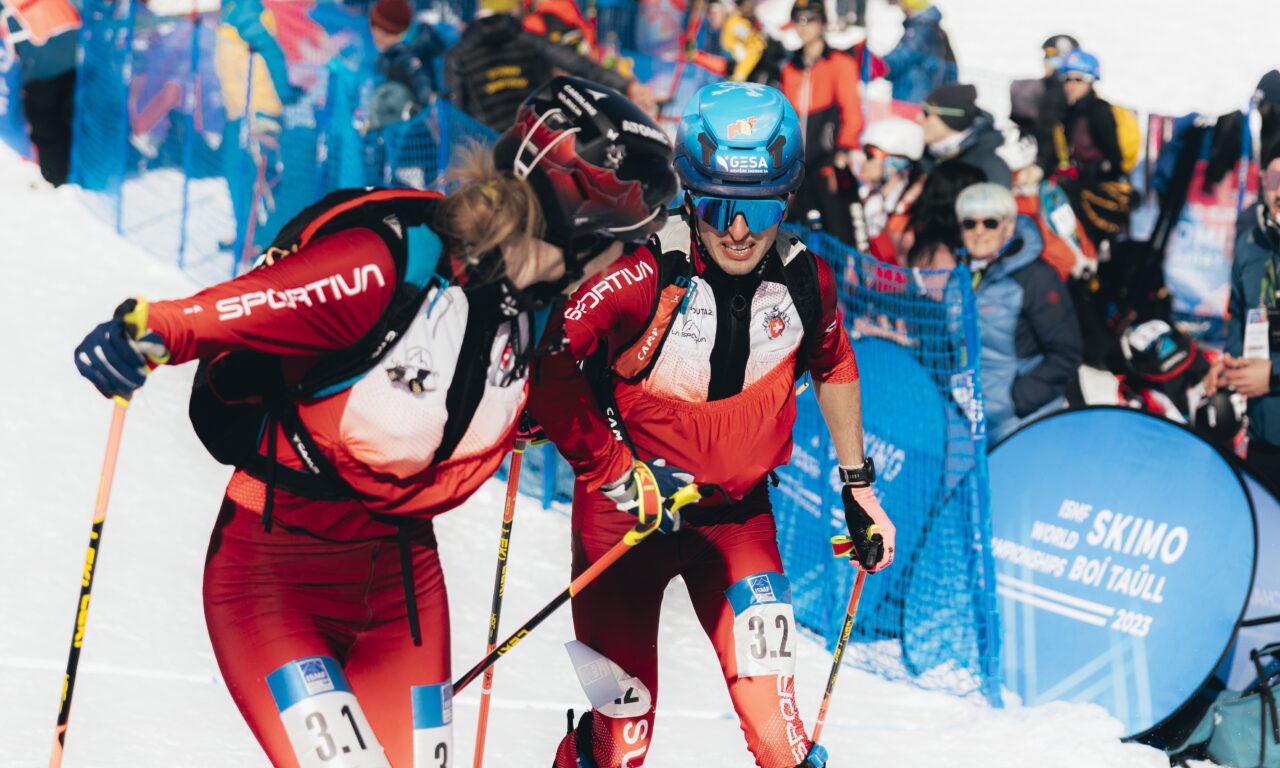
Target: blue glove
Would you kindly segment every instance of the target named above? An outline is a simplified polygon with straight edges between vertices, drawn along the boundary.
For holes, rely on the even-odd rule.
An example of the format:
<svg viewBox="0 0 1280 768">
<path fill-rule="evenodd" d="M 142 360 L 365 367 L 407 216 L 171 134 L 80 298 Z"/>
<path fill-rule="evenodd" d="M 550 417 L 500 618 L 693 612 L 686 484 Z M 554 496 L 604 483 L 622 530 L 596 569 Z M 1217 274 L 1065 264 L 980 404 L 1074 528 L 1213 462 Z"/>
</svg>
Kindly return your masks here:
<svg viewBox="0 0 1280 768">
<path fill-rule="evenodd" d="M 693 475 L 685 470 L 669 466 L 662 458 L 646 462 L 637 460 L 632 471 L 622 479 L 601 489 L 621 510 L 637 517 L 641 526 L 664 533 L 672 533 L 680 529 L 680 509 L 703 497 L 701 491 L 695 487 L 694 494 L 681 493 L 693 485 Z"/>
<path fill-rule="evenodd" d="M 80 374 L 90 381 L 104 396 L 128 398 L 144 383 L 150 370 L 168 360 L 168 351 L 158 334 L 146 329 L 147 303 L 145 299 L 128 299 L 117 308 L 112 319 L 95 327 L 75 350 L 75 362 Z"/>
<path fill-rule="evenodd" d="M 828 754 L 825 748 L 819 744 L 813 744 L 811 749 L 804 762 L 800 763 L 796 768 L 826 768 L 828 758 Z"/>
</svg>

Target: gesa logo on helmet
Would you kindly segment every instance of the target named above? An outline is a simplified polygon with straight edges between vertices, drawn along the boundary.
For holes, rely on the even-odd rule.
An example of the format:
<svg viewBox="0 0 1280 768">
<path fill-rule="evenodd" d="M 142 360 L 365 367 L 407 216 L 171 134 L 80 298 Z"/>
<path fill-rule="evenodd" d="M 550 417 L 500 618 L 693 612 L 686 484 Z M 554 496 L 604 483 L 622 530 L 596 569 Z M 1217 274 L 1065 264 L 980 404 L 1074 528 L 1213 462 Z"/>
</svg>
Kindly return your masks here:
<svg viewBox="0 0 1280 768">
<path fill-rule="evenodd" d="M 717 153 L 715 157 L 715 165 L 722 171 L 732 173 L 764 174 L 769 172 L 770 161 L 766 155 L 758 154 L 739 154 Z"/>
</svg>

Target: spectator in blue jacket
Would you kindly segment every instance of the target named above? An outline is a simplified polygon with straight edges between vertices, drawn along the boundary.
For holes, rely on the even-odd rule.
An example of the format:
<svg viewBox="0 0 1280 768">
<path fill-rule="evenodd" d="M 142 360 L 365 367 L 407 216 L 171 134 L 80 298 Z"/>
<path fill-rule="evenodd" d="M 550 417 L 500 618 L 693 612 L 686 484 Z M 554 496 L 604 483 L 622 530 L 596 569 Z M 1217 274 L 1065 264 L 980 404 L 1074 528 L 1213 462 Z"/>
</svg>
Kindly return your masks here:
<svg viewBox="0 0 1280 768">
<path fill-rule="evenodd" d="M 441 88 L 435 62 L 444 54 L 446 45 L 440 34 L 429 24 L 420 24 L 415 35 L 409 39 L 408 32 L 413 21 L 413 9 L 406 0 L 380 0 L 369 11 L 369 20 L 374 43 L 379 52 L 375 65 L 376 70 L 388 83 L 400 83 L 412 93 L 415 107 L 420 109 L 430 103 Z"/>
<path fill-rule="evenodd" d="M 888 78 L 893 84 L 892 96 L 894 100 L 921 104 L 932 90 L 942 85 L 957 82 L 958 74 L 956 59 L 947 34 L 941 27 L 942 13 L 928 0 L 898 0 L 906 16 L 903 35 L 898 44 L 884 59 L 889 69 Z"/>
<path fill-rule="evenodd" d="M 1211 394 L 1219 387 L 1231 387 L 1247 399 L 1249 446 L 1245 464 L 1260 478 L 1280 490 L 1280 280 L 1277 276 L 1277 264 L 1280 260 L 1280 144 L 1272 144 L 1263 153 L 1262 200 L 1257 207 L 1254 226 L 1240 236 L 1235 245 L 1231 276 L 1230 317 L 1225 354 L 1221 362 L 1215 364 L 1208 377 L 1206 393 Z"/>
<path fill-rule="evenodd" d="M 961 224 L 964 247 L 959 255 L 968 259 L 974 275 L 981 347 L 980 366 L 989 441 L 994 444 L 1030 420 L 1065 406 L 1064 387 L 1082 363 L 1083 345 L 1079 326 L 1069 293 L 1053 267 L 1042 259 L 1043 241 L 1035 220 L 1017 214 L 1016 200 L 1007 188 L 989 182 L 967 187 L 956 200 L 956 212 Z"/>
</svg>

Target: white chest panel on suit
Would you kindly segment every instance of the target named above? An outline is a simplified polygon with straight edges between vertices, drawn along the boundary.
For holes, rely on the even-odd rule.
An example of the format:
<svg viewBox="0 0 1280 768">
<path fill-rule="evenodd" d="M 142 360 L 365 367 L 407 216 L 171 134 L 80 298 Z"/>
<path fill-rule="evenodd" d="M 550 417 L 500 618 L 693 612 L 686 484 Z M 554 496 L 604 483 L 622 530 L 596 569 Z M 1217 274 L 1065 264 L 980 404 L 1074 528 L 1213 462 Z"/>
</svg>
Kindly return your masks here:
<svg viewBox="0 0 1280 768">
<path fill-rule="evenodd" d="M 706 402 L 711 376 L 711 357 L 719 321 L 716 302 L 711 285 L 701 277 L 693 277 L 691 292 L 683 312 L 677 315 L 652 371 L 644 383 L 645 388 L 658 396 L 690 402 Z M 760 283 L 752 298 L 748 317 L 750 346 L 743 383 L 744 390 L 784 362 L 789 362 L 804 337 L 801 319 L 785 284 L 766 280 Z M 659 235 L 664 252 L 679 251 L 686 254 L 691 243 L 688 226 L 682 222 L 669 222 Z M 779 242 L 778 246 L 788 246 L 789 242 Z"/>
<path fill-rule="evenodd" d="M 405 478 L 422 471 L 433 462 L 448 423 L 447 395 L 457 373 L 469 313 L 468 300 L 461 287 L 450 286 L 442 290 L 433 286 L 418 316 L 383 360 L 353 385 L 342 417 L 341 432 L 344 446 L 351 455 L 374 470 Z M 452 454 L 454 458 L 481 452 L 505 437 L 525 400 L 526 373 L 514 374 L 516 360 L 515 347 L 529 342 L 511 338 L 512 323 L 502 323 L 488 351 L 489 358 L 483 394 L 466 431 Z M 527 341 L 531 332 L 528 316 L 522 314 L 517 321 L 520 335 Z"/>
</svg>

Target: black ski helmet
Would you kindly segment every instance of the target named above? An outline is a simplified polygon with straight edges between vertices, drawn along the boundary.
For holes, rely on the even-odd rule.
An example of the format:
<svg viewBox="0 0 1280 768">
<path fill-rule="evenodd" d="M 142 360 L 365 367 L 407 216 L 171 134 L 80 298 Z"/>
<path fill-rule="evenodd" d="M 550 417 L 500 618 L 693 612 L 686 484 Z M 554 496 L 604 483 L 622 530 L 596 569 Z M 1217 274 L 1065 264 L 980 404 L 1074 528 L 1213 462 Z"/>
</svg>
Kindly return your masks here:
<svg viewBox="0 0 1280 768">
<path fill-rule="evenodd" d="M 1045 53 L 1046 58 L 1057 57 L 1063 58 L 1072 51 L 1079 48 L 1079 43 L 1073 36 L 1066 34 L 1056 34 L 1046 39 L 1042 45 L 1042 49 Z"/>
<path fill-rule="evenodd" d="M 1068 55 L 1079 48 L 1079 42 L 1073 37 L 1066 34 L 1057 34 L 1046 39 L 1042 45 L 1047 70 L 1054 73 L 1058 72 Z"/>
<path fill-rule="evenodd" d="M 547 226 L 543 239 L 564 249 L 567 283 L 580 277 L 583 265 L 608 243 L 617 240 L 642 242 L 658 231 L 665 222 L 667 206 L 676 193 L 677 181 L 672 167 L 673 151 L 669 138 L 643 110 L 616 90 L 585 79 L 559 76 L 534 91 L 520 106 L 513 125 L 498 138 L 493 149 L 496 166 L 530 182 L 539 200 Z"/>
<path fill-rule="evenodd" d="M 1193 340 L 1181 331 L 1162 320 L 1150 320 L 1129 327 L 1120 336 L 1120 347 L 1133 383 L 1142 387 L 1159 390 L 1169 397 L 1184 415 L 1189 407 L 1187 390 L 1201 381 L 1208 372 L 1210 364 Z"/>
</svg>

